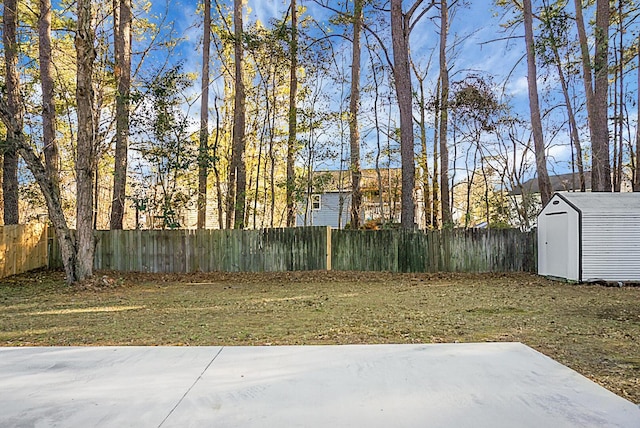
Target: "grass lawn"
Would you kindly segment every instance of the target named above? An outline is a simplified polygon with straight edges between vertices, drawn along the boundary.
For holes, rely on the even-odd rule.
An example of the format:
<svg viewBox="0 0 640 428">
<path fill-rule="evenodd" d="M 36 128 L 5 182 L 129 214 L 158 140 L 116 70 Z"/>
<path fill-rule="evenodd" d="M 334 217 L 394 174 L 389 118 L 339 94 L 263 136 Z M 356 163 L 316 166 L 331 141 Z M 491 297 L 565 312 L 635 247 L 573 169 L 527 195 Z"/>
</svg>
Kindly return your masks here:
<svg viewBox="0 0 640 428">
<path fill-rule="evenodd" d="M 551 281 L 529 274 L 410 274 L 335 272 L 240 274 L 220 273 L 183 275 L 126 274 L 100 271 L 94 280 L 81 286 L 65 286 L 61 272 L 33 272 L 25 275 L 0 279 L 0 346 L 137 345 L 257 345 L 399 343 L 514 341 L 522 342 L 572 368 L 632 402 L 640 403 L 640 287 L 609 288 L 600 286 L 577 286 Z"/>
</svg>

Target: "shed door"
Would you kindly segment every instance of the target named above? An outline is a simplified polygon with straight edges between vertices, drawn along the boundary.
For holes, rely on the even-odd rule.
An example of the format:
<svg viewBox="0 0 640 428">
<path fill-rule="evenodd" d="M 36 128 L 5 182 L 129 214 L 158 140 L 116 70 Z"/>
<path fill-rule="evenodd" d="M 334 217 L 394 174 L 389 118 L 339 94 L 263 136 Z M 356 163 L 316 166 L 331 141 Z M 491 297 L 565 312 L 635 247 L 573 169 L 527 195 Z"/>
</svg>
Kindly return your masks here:
<svg viewBox="0 0 640 428">
<path fill-rule="evenodd" d="M 569 247 L 569 235 L 568 214 L 565 212 L 547 214 L 545 245 L 547 268 L 547 274 L 555 277 L 568 278 L 568 269 L 569 259 L 568 255 Z"/>
</svg>

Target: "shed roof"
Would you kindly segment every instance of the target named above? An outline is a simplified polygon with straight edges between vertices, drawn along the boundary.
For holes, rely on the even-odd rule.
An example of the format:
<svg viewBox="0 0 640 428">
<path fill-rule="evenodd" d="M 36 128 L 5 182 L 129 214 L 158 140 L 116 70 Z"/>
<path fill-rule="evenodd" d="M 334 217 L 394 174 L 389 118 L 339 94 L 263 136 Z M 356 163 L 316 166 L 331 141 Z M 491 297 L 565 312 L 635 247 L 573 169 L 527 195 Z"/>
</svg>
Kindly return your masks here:
<svg viewBox="0 0 640 428">
<path fill-rule="evenodd" d="M 579 209 L 584 213 L 628 213 L 634 216 L 640 216 L 640 193 L 621 193 L 599 192 L 564 192 L 555 194 L 561 197 Z"/>
</svg>

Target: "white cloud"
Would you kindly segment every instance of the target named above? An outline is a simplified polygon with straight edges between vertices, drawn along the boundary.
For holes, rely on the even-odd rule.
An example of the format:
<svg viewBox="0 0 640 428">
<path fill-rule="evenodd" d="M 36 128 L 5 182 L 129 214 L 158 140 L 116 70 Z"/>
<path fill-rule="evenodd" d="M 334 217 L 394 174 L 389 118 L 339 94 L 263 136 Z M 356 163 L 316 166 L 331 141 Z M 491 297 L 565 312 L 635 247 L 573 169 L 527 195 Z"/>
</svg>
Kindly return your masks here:
<svg viewBox="0 0 640 428">
<path fill-rule="evenodd" d="M 527 76 L 521 76 L 516 79 L 511 79 L 507 85 L 507 92 L 510 96 L 515 97 L 528 94 L 528 81 Z"/>
<path fill-rule="evenodd" d="M 251 1 L 248 6 L 251 12 L 252 20 L 254 18 L 260 21 L 262 24 L 267 25 L 271 19 L 278 18 L 282 16 L 283 8 L 283 0 L 259 0 L 257 1 Z"/>
</svg>

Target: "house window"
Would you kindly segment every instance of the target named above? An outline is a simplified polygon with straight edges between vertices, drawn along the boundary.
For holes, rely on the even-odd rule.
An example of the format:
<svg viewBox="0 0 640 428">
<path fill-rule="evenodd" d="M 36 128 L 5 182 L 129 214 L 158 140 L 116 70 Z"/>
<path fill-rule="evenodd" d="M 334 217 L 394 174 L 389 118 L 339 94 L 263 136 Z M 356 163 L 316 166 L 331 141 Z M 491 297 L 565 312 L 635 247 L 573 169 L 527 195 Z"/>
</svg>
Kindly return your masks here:
<svg viewBox="0 0 640 428">
<path fill-rule="evenodd" d="M 311 209 L 314 210 L 320 210 L 321 208 L 321 195 L 319 194 L 313 194 L 315 195 L 311 195 Z"/>
</svg>

